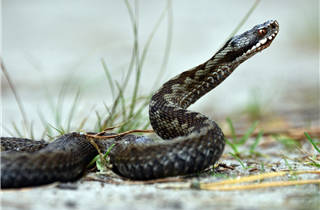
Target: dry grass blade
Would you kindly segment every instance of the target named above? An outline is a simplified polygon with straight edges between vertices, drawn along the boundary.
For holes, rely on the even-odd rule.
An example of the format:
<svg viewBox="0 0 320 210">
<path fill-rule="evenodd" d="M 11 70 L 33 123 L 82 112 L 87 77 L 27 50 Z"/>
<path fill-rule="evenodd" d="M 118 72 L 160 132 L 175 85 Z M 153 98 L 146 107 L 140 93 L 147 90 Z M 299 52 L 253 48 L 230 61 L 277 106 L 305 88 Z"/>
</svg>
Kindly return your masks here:
<svg viewBox="0 0 320 210">
<path fill-rule="evenodd" d="M 7 71 L 1 60 L 1 68 L 5 76 L 12 91 L 18 105 L 23 118 L 24 124 L 25 127 L 28 132 L 29 128 L 29 125 L 26 113 L 22 104 L 20 97 L 19 97 L 17 92 L 12 82 L 8 72 Z"/>
<path fill-rule="evenodd" d="M 232 184 L 245 182 L 249 182 L 263 179 L 277 177 L 284 176 L 288 174 L 296 175 L 303 174 L 320 174 L 320 171 L 300 171 L 298 172 L 294 172 L 290 173 L 286 172 L 265 173 L 265 174 L 254 175 L 246 177 L 240 178 L 241 179 L 228 180 L 220 182 L 214 183 L 208 183 L 200 184 L 200 187 L 205 185 L 216 186 Z"/>
<path fill-rule="evenodd" d="M 160 83 L 167 66 L 169 58 L 170 50 L 172 41 L 173 29 L 173 9 L 171 5 L 172 4 L 171 0 L 168 0 L 167 3 L 168 14 L 167 15 L 168 20 L 167 29 L 167 35 L 165 49 L 164 55 L 161 67 L 159 73 L 156 78 L 157 78 L 151 90 L 153 90 L 159 86 L 159 82 Z"/>
<path fill-rule="evenodd" d="M 272 187 L 280 187 L 292 185 L 296 185 L 320 183 L 320 180 L 302 180 L 298 181 L 278 182 L 269 182 L 257 184 L 252 184 L 240 186 L 229 186 L 227 185 L 233 184 L 237 184 L 246 182 L 250 182 L 263 179 L 276 177 L 285 176 L 289 174 L 291 175 L 308 174 L 320 174 L 320 171 L 299 171 L 295 172 L 289 172 L 291 173 L 283 172 L 269 173 L 257 175 L 254 175 L 238 179 L 230 180 L 214 183 L 200 183 L 200 189 L 213 190 L 241 190 L 256 189 Z"/>
<path fill-rule="evenodd" d="M 208 184 L 204 186 L 200 187 L 201 189 L 210 190 L 229 191 L 238 190 L 243 190 L 262 189 L 276 187 L 282 187 L 296 185 L 315 184 L 320 184 L 320 180 L 301 180 L 300 181 L 296 181 L 276 182 L 270 182 L 258 184 L 254 184 L 239 186 L 211 186 Z"/>
</svg>

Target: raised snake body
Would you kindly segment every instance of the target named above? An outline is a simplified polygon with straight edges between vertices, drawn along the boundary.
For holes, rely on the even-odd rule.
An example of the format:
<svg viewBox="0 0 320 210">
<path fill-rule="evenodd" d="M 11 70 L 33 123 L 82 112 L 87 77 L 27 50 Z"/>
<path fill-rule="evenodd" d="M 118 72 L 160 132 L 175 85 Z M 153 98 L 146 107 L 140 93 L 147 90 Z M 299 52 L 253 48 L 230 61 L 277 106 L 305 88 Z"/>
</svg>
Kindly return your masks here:
<svg viewBox="0 0 320 210">
<path fill-rule="evenodd" d="M 150 122 L 155 132 L 164 140 L 171 140 L 154 142 L 148 137 L 129 135 L 106 140 L 94 139 L 102 152 L 106 151 L 111 144 L 115 143 L 109 154 L 111 163 L 115 172 L 125 177 L 138 180 L 153 179 L 199 172 L 212 165 L 218 160 L 224 151 L 225 141 L 223 133 L 214 121 L 199 113 L 185 110 L 205 94 L 217 86 L 233 72 L 236 67 L 246 60 L 269 46 L 276 36 L 279 30 L 278 21 L 270 20 L 228 40 L 222 48 L 208 61 L 178 75 L 167 82 L 155 93 L 151 99 L 149 109 Z M 27 139 L 1 137 L 1 147 L 7 151 L 1 153 L 1 188 L 10 188 L 32 186 L 46 184 L 57 181 L 71 181 L 81 177 L 87 165 L 98 153 L 84 133 L 70 133 L 58 137 L 50 144 L 43 141 L 35 141 Z M 108 133 L 103 135 L 112 135 Z"/>
</svg>

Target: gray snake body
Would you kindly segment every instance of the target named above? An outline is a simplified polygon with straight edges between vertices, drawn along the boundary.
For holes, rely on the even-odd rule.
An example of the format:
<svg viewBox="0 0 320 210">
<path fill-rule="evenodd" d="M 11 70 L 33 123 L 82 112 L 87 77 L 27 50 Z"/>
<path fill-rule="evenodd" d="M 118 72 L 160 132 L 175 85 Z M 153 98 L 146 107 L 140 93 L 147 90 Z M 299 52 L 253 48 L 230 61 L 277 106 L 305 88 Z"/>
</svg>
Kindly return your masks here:
<svg viewBox="0 0 320 210">
<path fill-rule="evenodd" d="M 233 72 L 236 67 L 246 60 L 269 46 L 279 31 L 278 21 L 270 20 L 228 40 L 224 46 L 210 59 L 204 63 L 180 74 L 165 83 L 151 98 L 149 109 L 150 122 L 155 132 L 165 141 L 155 142 L 147 137 L 130 135 L 106 140 L 93 139 L 104 153 L 111 144 L 115 143 L 109 154 L 111 163 L 115 172 L 125 177 L 138 180 L 153 179 L 199 172 L 212 165 L 220 158 L 224 150 L 225 144 L 224 134 L 214 121 L 203 115 L 186 109 L 205 94 L 217 86 Z M 69 133 L 59 137 L 53 142 L 49 144 L 43 141 L 39 142 L 26 139 L 1 137 L 1 146 L 6 151 L 1 153 L 1 188 L 10 188 L 32 186 L 46 184 L 56 181 L 70 181 L 81 177 L 87 165 L 98 153 L 83 133 Z M 103 135 L 112 135 L 108 133 Z"/>
</svg>

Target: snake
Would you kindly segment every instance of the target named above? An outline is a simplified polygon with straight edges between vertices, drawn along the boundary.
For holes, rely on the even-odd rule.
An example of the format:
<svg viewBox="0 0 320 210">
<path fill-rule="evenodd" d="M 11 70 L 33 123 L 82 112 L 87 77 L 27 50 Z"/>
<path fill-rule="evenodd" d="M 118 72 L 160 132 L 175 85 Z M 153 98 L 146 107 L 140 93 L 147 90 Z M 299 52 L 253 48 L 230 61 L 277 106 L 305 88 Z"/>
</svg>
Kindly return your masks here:
<svg viewBox="0 0 320 210">
<path fill-rule="evenodd" d="M 215 164 L 223 154 L 226 143 L 225 137 L 219 126 L 206 115 L 186 109 L 192 104 L 220 84 L 242 63 L 259 52 L 269 47 L 279 32 L 279 23 L 275 20 L 269 20 L 250 29 L 241 34 L 231 37 L 215 55 L 205 62 L 174 77 L 162 85 L 150 99 L 149 108 L 149 115 L 150 123 L 154 131 L 162 140 L 155 141 L 149 137 L 129 134 L 122 136 L 118 136 L 103 140 L 96 138 L 89 138 L 88 134 L 98 134 L 94 132 L 85 133 L 81 132 L 74 132 L 58 136 L 50 143 L 43 140 L 39 141 L 23 138 L 1 137 L 1 188 L 18 188 L 43 185 L 55 182 L 66 182 L 76 180 L 84 176 L 88 164 L 98 153 L 97 149 L 91 142 L 95 142 L 101 152 L 105 152 L 114 144 L 109 154 L 109 159 L 113 171 L 120 176 L 133 180 L 149 180 L 198 173 Z M 110 136 L 115 134 L 106 132 L 101 136 Z"/>
</svg>

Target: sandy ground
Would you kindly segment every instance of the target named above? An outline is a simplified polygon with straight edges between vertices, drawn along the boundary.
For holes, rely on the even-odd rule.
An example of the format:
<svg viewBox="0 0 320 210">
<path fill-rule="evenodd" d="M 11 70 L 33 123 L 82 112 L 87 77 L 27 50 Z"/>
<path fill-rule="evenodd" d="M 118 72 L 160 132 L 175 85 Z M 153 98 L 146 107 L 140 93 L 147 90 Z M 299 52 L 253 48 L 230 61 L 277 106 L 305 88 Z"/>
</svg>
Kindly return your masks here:
<svg viewBox="0 0 320 210">
<path fill-rule="evenodd" d="M 64 78 L 72 73 L 62 112 L 67 113 L 73 101 L 77 89 L 81 86 L 83 90 L 72 129 L 76 128 L 83 115 L 94 106 L 97 111 L 103 110 L 103 102 L 110 103 L 112 100 L 101 63 L 101 57 L 105 60 L 111 72 L 118 81 L 123 81 L 123 74 L 129 65 L 133 42 L 133 38 L 130 19 L 124 1 L 46 1 L 34 0 L 30 1 L 2 0 L 2 59 L 25 108 L 28 120 L 33 122 L 35 138 L 40 139 L 43 129 L 38 112 L 44 113 L 49 123 L 56 126 L 49 106 L 45 86 L 51 95 L 48 97 L 56 103 Z M 223 123 L 226 117 L 241 112 L 252 98 L 252 90 L 255 90 L 266 113 L 285 115 L 289 125 L 294 127 L 319 126 L 319 0 L 310 1 L 286 0 L 284 1 L 262 1 L 240 31 L 241 32 L 270 19 L 276 19 L 280 24 L 280 32 L 271 47 L 242 65 L 217 89 L 200 100 L 192 109 L 199 111 Z M 201 177 L 183 179 L 174 189 L 169 189 L 168 183 L 142 184 L 125 183 L 118 179 L 110 179 L 121 183 L 82 180 L 68 185 L 52 186 L 16 191 L 1 191 L 2 209 L 174 209 L 319 209 L 320 203 L 319 185 L 310 185 L 242 191 L 210 191 L 187 188 L 180 183 L 203 182 L 216 182 L 224 179 L 204 173 Z M 173 1 L 173 29 L 169 60 L 162 82 L 210 58 L 219 48 L 255 1 L 189 1 Z M 155 80 L 155 75 L 161 67 L 167 33 L 167 19 L 165 18 L 156 34 L 148 52 L 142 74 L 143 83 L 139 93 L 144 94 L 148 93 Z M 7 81 L 2 74 L 1 85 L 1 136 L 17 135 L 11 125 L 13 121 L 22 128 L 22 117 Z M 139 36 L 141 52 L 150 33 L 165 6 L 165 1 L 139 1 Z M 285 149 L 276 144 L 267 148 L 260 145 L 270 140 L 263 139 L 257 149 L 266 154 L 273 154 L 270 159 L 248 158 L 242 159 L 245 164 L 255 162 L 258 171 L 262 160 L 269 171 L 289 170 L 280 153 Z M 245 170 L 226 152 L 231 151 L 228 147 L 220 162 L 234 167 L 234 170 L 228 169 L 219 173 L 237 177 L 257 173 Z M 318 170 L 302 163 L 296 159 L 300 154 L 297 150 L 286 153 L 292 158 L 290 165 L 298 170 Z M 93 113 L 84 129 L 91 130 L 96 119 Z M 320 179 L 315 175 L 300 175 L 299 179 Z M 129 82 L 126 94 L 130 98 L 133 82 Z M 289 177 L 274 180 L 288 181 Z M 287 125 L 281 124 L 280 129 L 285 129 Z M 24 135 L 29 136 L 28 131 L 23 130 Z"/>
<path fill-rule="evenodd" d="M 239 178 L 260 174 L 262 161 L 264 164 L 263 173 L 285 172 L 289 174 L 290 170 L 284 159 L 286 156 L 286 161 L 294 171 L 316 171 L 320 172 L 319 168 L 306 164 L 309 160 L 298 150 L 276 141 L 265 136 L 255 150 L 264 156 L 250 156 L 243 154 L 242 160 L 245 166 L 250 168 L 244 169 L 237 160 L 230 156 L 227 152 L 233 152 L 230 147 L 226 147 L 225 153 L 220 160 L 220 164 L 215 170 L 214 175 L 211 169 L 197 175 L 190 175 L 186 177 L 176 177 L 158 180 L 153 183 L 148 182 L 124 180 L 109 172 L 100 174 L 96 171 L 91 171 L 84 177 L 76 182 L 64 183 L 56 183 L 46 186 L 13 190 L 1 190 L 2 209 L 89 209 L 204 209 L 277 209 L 318 210 L 320 205 L 320 174 L 313 174 L 307 173 L 296 176 L 288 175 L 269 178 L 258 181 L 240 183 L 241 187 L 249 184 L 280 183 L 297 180 L 318 180 L 319 184 L 298 185 L 250 190 L 234 190 L 228 191 L 220 190 L 214 191 L 198 188 L 200 183 L 215 183 L 226 180 L 226 178 Z M 318 154 L 307 141 L 302 141 L 301 148 L 311 154 Z M 238 151 L 248 151 L 254 140 L 250 139 L 244 146 L 240 147 Z"/>
<path fill-rule="evenodd" d="M 113 178 L 109 175 L 97 175 L 94 173 L 90 173 L 84 178 L 76 182 L 71 183 L 55 184 L 48 186 L 19 190 L 6 190 L 2 191 L 2 209 L 89 209 L 198 209 L 284 209 L 315 210 L 319 209 L 320 203 L 320 185 L 316 184 L 251 190 L 214 191 L 191 188 L 191 183 L 195 186 L 199 183 L 215 183 L 226 179 L 220 176 L 225 175 L 237 178 L 255 174 L 258 174 L 261 169 L 260 161 L 264 161 L 264 172 L 270 172 L 289 171 L 288 167 L 279 155 L 272 155 L 274 148 L 285 153 L 288 151 L 280 146 L 273 146 L 270 148 L 264 148 L 264 155 L 271 155 L 270 159 L 261 157 L 253 158 L 243 158 L 246 166 L 251 165 L 253 168 L 244 170 L 242 166 L 236 161 L 225 155 L 220 160 L 222 163 L 232 168 L 219 167 L 219 175 L 213 176 L 209 171 L 197 176 L 184 178 L 178 181 L 163 180 L 159 183 L 148 184 L 141 182 L 126 181 L 118 178 Z M 291 160 L 287 160 L 293 170 L 302 171 L 310 171 L 319 170 L 314 167 Z M 270 182 L 281 182 L 290 180 L 291 176 L 287 176 L 261 180 L 261 183 Z M 305 174 L 297 176 L 299 180 L 305 180 L 307 179 L 320 180 L 320 174 Z M 257 151 L 262 150 L 259 147 Z"/>
<path fill-rule="evenodd" d="M 77 189 L 41 188 L 19 192 L 8 192 L 2 193 L 3 199 L 2 205 L 3 209 L 65 209 L 189 209 L 271 209 L 293 209 L 314 210 L 319 209 L 319 187 L 315 186 L 287 187 L 275 190 L 273 189 L 269 190 L 235 191 L 227 192 L 205 191 L 190 189 L 162 189 L 163 184 L 143 185 L 125 185 L 103 184 L 96 182 L 85 182 L 77 184 Z"/>
</svg>

